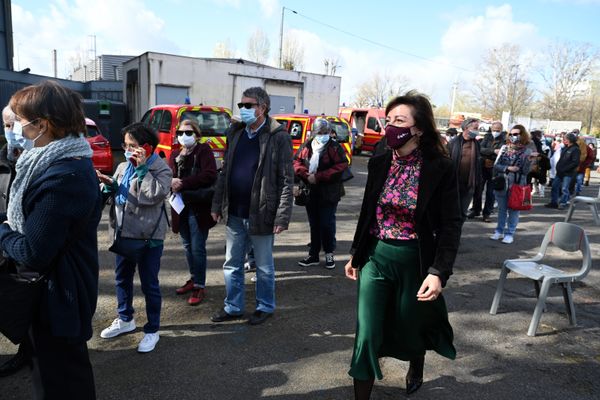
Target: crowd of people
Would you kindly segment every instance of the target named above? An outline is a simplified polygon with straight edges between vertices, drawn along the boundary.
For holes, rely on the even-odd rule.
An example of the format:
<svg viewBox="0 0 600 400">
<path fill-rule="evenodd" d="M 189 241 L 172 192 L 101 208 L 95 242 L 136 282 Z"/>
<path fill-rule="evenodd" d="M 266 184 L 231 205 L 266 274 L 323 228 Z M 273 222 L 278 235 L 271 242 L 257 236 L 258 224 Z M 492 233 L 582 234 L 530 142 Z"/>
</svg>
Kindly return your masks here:
<svg viewBox="0 0 600 400">
<path fill-rule="evenodd" d="M 111 177 L 93 170 L 90 147 L 82 134 L 85 128 L 80 96 L 50 80 L 15 92 L 2 114 L 8 144 L 0 151 L 1 226 L 0 247 L 4 256 L 16 261 L 20 272 L 34 273 L 42 278 L 42 295 L 28 335 L 21 342 L 17 354 L 0 367 L 0 377 L 31 364 L 36 398 L 95 399 L 95 383 L 86 343 L 92 336 L 92 318 L 96 308 L 99 276 L 97 230 L 103 208 L 107 207 L 115 257 L 116 318 L 98 336 L 108 340 L 137 329 L 133 304 L 134 274 L 138 270 L 147 318 L 137 352 L 151 353 L 159 343 L 162 300 L 159 274 L 167 229 L 179 234 L 190 277 L 175 292 L 187 296 L 187 303 L 194 307 L 206 299 L 207 242 L 210 229 L 220 222 L 225 224 L 226 243 L 223 267 L 226 299 L 210 318 L 215 323 L 241 319 L 245 313 L 245 272 L 256 269 L 255 305 L 247 323 L 258 326 L 274 315 L 276 308 L 274 238 L 289 228 L 293 203 L 305 207 L 310 230 L 309 254 L 297 263 L 303 267 L 320 266 L 323 251 L 327 270 L 335 268 L 337 206 L 345 193 L 344 182 L 350 175 L 348 160 L 327 118 L 316 118 L 306 141 L 294 155 L 289 133 L 270 114 L 270 97 L 262 87 L 246 88 L 238 105 L 240 115 L 227 132 L 228 149 L 219 171 L 209 145 L 201 142 L 202 131 L 194 120 L 180 121 L 176 134 L 180 147 L 166 161 L 157 155 L 158 137 L 149 127 L 137 122 L 122 129 L 124 159 Z M 416 92 L 409 92 L 387 103 L 385 132 L 368 163 L 368 178 L 345 275 L 358 284 L 356 335 L 349 373 L 354 378 L 355 399 L 369 399 L 375 378 L 382 379 L 378 359 L 386 355 L 409 362 L 405 391 L 410 395 L 421 387 L 427 349 L 454 360 L 453 333 L 442 292 L 452 274 L 464 221 L 481 215 L 486 223 L 497 212 L 497 225 L 490 239 L 513 243 L 520 212 L 507 206 L 512 185 L 531 185 L 542 197 L 544 184 L 553 187 L 549 207 L 561 208 L 588 183 L 596 148 L 584 144 L 576 132 L 567 133 L 548 146 L 540 131 L 528 132 L 523 125 L 514 125 L 506 133 L 499 121 L 479 141 L 479 120 L 470 118 L 461 123 L 462 132 L 448 130 L 446 138 L 437 131 L 429 98 Z M 170 217 L 165 204 L 168 199 L 183 206 L 171 208 Z"/>
</svg>

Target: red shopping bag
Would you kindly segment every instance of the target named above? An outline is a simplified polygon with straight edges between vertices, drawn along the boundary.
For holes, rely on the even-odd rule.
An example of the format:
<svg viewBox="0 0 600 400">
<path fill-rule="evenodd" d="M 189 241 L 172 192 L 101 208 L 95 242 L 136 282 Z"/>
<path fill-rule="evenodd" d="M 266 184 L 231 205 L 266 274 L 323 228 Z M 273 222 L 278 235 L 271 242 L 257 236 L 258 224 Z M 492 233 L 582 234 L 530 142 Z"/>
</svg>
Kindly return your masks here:
<svg viewBox="0 0 600 400">
<path fill-rule="evenodd" d="M 508 201 L 508 208 L 515 210 L 524 211 L 532 209 L 533 206 L 532 201 L 531 187 L 528 185 L 523 185 L 513 184 L 510 189 Z"/>
</svg>

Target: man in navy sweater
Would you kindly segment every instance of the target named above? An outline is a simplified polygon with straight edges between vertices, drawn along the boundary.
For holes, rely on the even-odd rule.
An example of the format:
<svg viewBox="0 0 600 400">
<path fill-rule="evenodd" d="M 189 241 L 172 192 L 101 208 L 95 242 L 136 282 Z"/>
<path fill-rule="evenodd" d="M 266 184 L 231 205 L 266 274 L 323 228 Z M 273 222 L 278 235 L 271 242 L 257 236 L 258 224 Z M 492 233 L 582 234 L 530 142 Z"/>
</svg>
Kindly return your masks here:
<svg viewBox="0 0 600 400">
<path fill-rule="evenodd" d="M 277 121 L 269 117 L 270 99 L 265 90 L 257 86 L 245 90 L 238 105 L 243 124 L 232 131 L 228 138 L 228 150 L 216 185 L 211 212 L 215 221 L 226 220 L 226 259 L 223 266 L 226 290 L 225 306 L 210 318 L 214 323 L 240 318 L 245 312 L 244 263 L 248 242 L 252 245 L 257 269 L 256 282 L 256 309 L 248 321 L 252 325 L 261 324 L 274 313 L 275 299 L 274 262 L 272 252 L 275 235 L 287 229 L 291 217 L 293 194 L 292 146 L 290 136 Z"/>
</svg>

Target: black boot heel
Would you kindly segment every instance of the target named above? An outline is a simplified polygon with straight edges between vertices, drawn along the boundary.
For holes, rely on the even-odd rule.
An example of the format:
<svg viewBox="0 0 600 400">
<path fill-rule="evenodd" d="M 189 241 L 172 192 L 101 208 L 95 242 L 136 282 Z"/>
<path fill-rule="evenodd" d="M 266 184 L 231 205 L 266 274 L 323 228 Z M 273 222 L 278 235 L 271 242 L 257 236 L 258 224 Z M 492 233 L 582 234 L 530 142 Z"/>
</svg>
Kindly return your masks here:
<svg viewBox="0 0 600 400">
<path fill-rule="evenodd" d="M 422 386 L 423 382 L 424 356 L 417 358 L 410 361 L 410 365 L 406 377 L 406 394 L 409 395 L 415 392 Z"/>
</svg>

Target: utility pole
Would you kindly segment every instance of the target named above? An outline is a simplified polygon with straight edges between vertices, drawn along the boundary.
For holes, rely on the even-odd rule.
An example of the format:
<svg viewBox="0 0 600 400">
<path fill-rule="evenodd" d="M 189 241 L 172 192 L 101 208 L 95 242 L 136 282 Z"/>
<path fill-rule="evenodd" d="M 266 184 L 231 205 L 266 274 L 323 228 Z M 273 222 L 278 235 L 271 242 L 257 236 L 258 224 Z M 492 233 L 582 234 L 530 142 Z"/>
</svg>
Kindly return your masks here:
<svg viewBox="0 0 600 400">
<path fill-rule="evenodd" d="M 53 68 L 54 78 L 57 78 L 57 51 L 55 48 L 52 52 L 53 56 Z"/>
<path fill-rule="evenodd" d="M 281 21 L 280 27 L 279 48 L 279 68 L 282 68 L 282 60 L 283 40 L 284 20 L 284 14 L 286 9 L 294 13 L 295 14 L 297 14 L 297 12 L 288 8 L 284 7 L 282 7 Z"/>
<path fill-rule="evenodd" d="M 593 83 L 590 83 L 591 100 L 591 104 L 589 117 L 588 126 L 588 135 L 591 135 L 593 119 L 594 108 L 595 104 L 595 92 L 593 87 Z"/>
<path fill-rule="evenodd" d="M 454 112 L 455 103 L 456 97 L 456 92 L 458 84 L 458 78 L 456 78 L 453 84 L 452 98 L 451 103 L 450 115 L 449 118 L 452 119 Z"/>
</svg>

